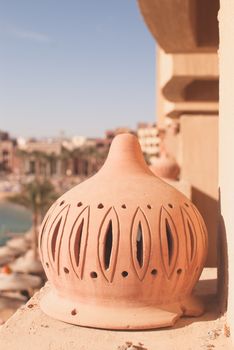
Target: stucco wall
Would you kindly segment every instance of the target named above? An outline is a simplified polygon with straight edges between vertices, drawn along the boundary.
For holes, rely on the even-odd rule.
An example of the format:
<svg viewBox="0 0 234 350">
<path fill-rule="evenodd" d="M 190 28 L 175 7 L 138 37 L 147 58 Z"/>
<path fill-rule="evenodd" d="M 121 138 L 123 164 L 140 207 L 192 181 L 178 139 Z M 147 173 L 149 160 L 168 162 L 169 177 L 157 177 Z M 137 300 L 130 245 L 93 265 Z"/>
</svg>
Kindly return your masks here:
<svg viewBox="0 0 234 350">
<path fill-rule="evenodd" d="M 218 117 L 215 115 L 194 115 L 196 116 L 189 115 L 187 116 L 181 116 L 180 120 L 181 138 L 181 149 L 182 165 L 181 179 L 189 182 L 192 188 L 192 200 L 202 214 L 207 226 L 209 239 L 209 249 L 207 262 L 207 266 L 216 266 L 217 250 L 218 209 Z"/>
<path fill-rule="evenodd" d="M 228 300 L 228 318 L 231 328 L 232 337 L 234 340 L 234 0 L 222 0 L 220 3 L 219 21 L 220 27 L 220 47 L 219 51 L 220 63 L 220 116 L 219 123 L 220 139 L 219 147 L 220 156 L 219 175 L 221 206 L 221 212 L 223 219 L 223 235 L 225 235 L 224 229 L 226 231 L 228 250 L 228 267 L 229 283 L 228 287 L 229 291 Z"/>
</svg>

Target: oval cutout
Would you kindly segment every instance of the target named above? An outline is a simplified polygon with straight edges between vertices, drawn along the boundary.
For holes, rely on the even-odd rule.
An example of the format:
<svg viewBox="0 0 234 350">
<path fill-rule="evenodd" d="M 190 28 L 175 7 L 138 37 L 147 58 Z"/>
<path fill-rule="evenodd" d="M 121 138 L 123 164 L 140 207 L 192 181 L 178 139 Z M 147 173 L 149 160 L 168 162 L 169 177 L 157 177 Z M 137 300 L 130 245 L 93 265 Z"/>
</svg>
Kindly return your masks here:
<svg viewBox="0 0 234 350">
<path fill-rule="evenodd" d="M 104 258 L 105 270 L 109 269 L 110 265 L 111 255 L 112 251 L 113 239 L 112 222 L 110 219 L 107 230 L 105 240 L 105 245 L 104 250 L 105 250 L 104 254 Z"/>
<path fill-rule="evenodd" d="M 168 252 L 168 264 L 170 265 L 171 263 L 174 251 L 174 245 L 173 238 L 170 226 L 168 222 L 167 218 L 165 219 L 166 233 L 167 242 Z"/>
<path fill-rule="evenodd" d="M 144 266 L 143 265 L 143 238 L 141 222 L 139 222 L 137 234 L 136 241 L 136 257 L 140 267 Z"/>
<path fill-rule="evenodd" d="M 58 236 L 60 225 L 61 225 L 62 217 L 61 217 L 56 226 L 54 230 L 51 242 L 51 249 L 53 261 L 55 261 L 55 256 L 56 244 Z"/>
<path fill-rule="evenodd" d="M 74 251 L 75 259 L 77 267 L 79 266 L 80 258 L 80 254 L 81 244 L 83 229 L 84 224 L 84 220 L 83 218 L 79 226 L 78 227 L 76 234 L 74 247 Z"/>
</svg>

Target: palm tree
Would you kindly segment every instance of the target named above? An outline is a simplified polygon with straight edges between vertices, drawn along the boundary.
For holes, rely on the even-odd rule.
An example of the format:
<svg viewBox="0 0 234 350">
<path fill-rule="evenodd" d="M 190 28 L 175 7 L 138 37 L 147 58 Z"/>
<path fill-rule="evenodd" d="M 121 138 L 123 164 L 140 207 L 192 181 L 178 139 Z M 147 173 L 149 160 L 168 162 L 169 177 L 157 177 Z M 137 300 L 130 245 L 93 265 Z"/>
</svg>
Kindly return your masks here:
<svg viewBox="0 0 234 350">
<path fill-rule="evenodd" d="M 41 222 L 42 218 L 49 207 L 58 197 L 58 195 L 55 191 L 54 186 L 47 180 L 41 181 L 38 179 L 36 179 L 31 182 L 27 184 L 23 185 L 21 193 L 11 197 L 8 199 L 12 202 L 20 204 L 32 211 L 33 219 L 33 232 L 34 236 L 33 243 L 33 247 L 36 258 L 37 255 L 37 248 L 38 230 L 38 226 Z"/>
</svg>

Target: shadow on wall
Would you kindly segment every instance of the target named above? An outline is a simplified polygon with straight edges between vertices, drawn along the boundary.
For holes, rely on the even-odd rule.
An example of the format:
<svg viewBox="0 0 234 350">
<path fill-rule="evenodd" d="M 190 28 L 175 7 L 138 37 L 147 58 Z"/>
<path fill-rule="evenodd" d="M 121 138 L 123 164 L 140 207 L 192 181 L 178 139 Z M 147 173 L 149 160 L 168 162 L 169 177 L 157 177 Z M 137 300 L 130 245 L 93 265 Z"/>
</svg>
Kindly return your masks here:
<svg viewBox="0 0 234 350">
<path fill-rule="evenodd" d="M 219 191 L 219 209 L 220 217 L 219 215 L 220 221 L 219 219 L 218 236 L 217 242 L 218 250 L 218 295 L 219 303 L 221 310 L 222 313 L 225 313 L 227 309 L 228 289 L 228 253 L 227 244 L 226 231 L 224 219 L 222 215 L 221 214 L 221 208 L 220 189 Z"/>
<path fill-rule="evenodd" d="M 219 204 L 217 200 L 208 195 L 194 187 L 192 187 L 191 192 L 191 198 L 192 202 L 196 205 L 202 215 L 208 230 L 208 237 L 209 241 L 208 256 L 206 263 L 206 267 L 217 267 L 217 238 L 218 234 L 219 216 Z"/>
<path fill-rule="evenodd" d="M 227 309 L 228 283 L 228 264 L 226 231 L 223 217 L 221 216 L 220 199 L 220 192 L 219 195 L 219 201 L 218 201 L 193 187 L 192 190 L 192 198 L 193 203 L 197 206 L 203 217 L 206 224 L 208 230 L 209 242 L 209 248 L 208 257 L 206 265 L 210 267 L 217 266 L 218 268 L 218 288 L 217 292 L 218 296 L 218 302 L 219 308 L 221 313 L 225 313 Z"/>
</svg>

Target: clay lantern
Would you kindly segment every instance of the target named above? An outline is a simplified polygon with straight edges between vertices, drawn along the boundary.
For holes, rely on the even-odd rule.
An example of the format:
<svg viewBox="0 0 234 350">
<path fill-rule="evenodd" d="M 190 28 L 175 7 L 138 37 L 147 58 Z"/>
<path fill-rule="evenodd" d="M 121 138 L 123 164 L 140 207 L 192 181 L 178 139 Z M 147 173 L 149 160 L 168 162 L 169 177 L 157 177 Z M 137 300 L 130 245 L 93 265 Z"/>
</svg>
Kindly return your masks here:
<svg viewBox="0 0 234 350">
<path fill-rule="evenodd" d="M 161 153 L 160 157 L 154 159 L 151 166 L 150 165 L 150 170 L 157 176 L 167 179 L 175 180 L 179 180 L 178 179 L 180 172 L 180 168 L 175 159 L 163 150 Z"/>
<path fill-rule="evenodd" d="M 105 164 L 97 174 L 72 189 L 60 197 L 49 210 L 43 222 L 39 237 L 39 246 L 42 263 L 50 283 L 41 300 L 41 308 L 47 314 L 59 320 L 78 325 L 108 329 L 146 329 L 170 326 L 182 315 L 197 316 L 203 313 L 203 305 L 191 292 L 201 273 L 207 252 L 207 232 L 202 218 L 195 206 L 181 193 L 155 176 L 149 169 L 145 162 L 136 137 L 129 134 L 120 134 L 114 140 Z"/>
</svg>

